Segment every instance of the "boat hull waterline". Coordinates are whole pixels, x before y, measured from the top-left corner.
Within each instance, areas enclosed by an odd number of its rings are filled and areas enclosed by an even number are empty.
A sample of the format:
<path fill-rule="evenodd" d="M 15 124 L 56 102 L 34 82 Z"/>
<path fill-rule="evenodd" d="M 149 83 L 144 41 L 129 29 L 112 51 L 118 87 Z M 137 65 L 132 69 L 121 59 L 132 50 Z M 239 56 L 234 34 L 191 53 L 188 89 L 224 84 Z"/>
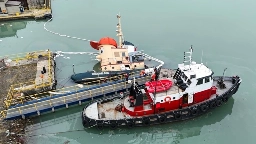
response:
<path fill-rule="evenodd" d="M 238 77 L 224 77 L 224 80 L 228 82 L 232 83 L 232 86 L 224 91 L 222 94 L 212 99 L 207 100 L 200 103 L 197 103 L 188 107 L 186 107 L 179 109 L 164 112 L 155 114 L 140 116 L 136 116 L 132 117 L 132 116 L 121 119 L 110 119 L 106 120 L 100 119 L 93 119 L 88 117 L 85 112 L 88 107 L 93 104 L 98 103 L 103 104 L 112 101 L 116 99 L 123 99 L 125 95 L 115 95 L 112 97 L 108 97 L 90 102 L 89 104 L 84 107 L 82 114 L 83 126 L 86 127 L 97 126 L 100 130 L 104 127 L 110 127 L 111 129 L 115 129 L 118 127 L 125 126 L 131 128 L 135 126 L 146 126 L 158 124 L 174 122 L 181 121 L 194 118 L 198 116 L 206 113 L 210 110 L 220 106 L 224 103 L 228 102 L 228 99 L 233 96 L 232 95 L 236 93 L 239 88 L 240 85 L 242 80 Z M 214 81 L 220 80 L 223 76 L 215 76 Z"/>

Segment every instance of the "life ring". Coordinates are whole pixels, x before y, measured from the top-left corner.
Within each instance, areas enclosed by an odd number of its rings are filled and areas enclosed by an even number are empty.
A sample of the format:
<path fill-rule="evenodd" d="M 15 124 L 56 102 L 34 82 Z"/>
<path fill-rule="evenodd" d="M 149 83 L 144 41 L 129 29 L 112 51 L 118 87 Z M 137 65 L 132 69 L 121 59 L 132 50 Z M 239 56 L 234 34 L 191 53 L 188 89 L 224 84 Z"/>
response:
<path fill-rule="evenodd" d="M 216 102 L 216 106 L 219 107 L 222 105 L 222 101 L 221 100 L 217 100 Z"/>
<path fill-rule="evenodd" d="M 191 114 L 195 116 L 196 114 L 197 116 L 198 111 L 196 107 L 194 107 L 189 110 L 191 110 Z"/>
<path fill-rule="evenodd" d="M 167 96 L 168 97 L 165 97 L 164 101 L 167 102 L 171 102 L 171 97 Z"/>
<path fill-rule="evenodd" d="M 143 124 L 146 126 L 150 125 L 150 119 L 148 117 L 144 117 L 143 120 Z"/>
<path fill-rule="evenodd" d="M 204 103 L 203 106 L 202 104 L 200 108 L 202 112 L 205 112 L 207 109 L 207 107 Z"/>
<path fill-rule="evenodd" d="M 181 119 L 181 115 L 180 112 L 176 112 L 178 113 L 175 113 L 175 119 L 177 120 Z"/>
<path fill-rule="evenodd" d="M 213 109 L 216 107 L 216 104 L 214 100 L 212 103 L 211 101 L 210 108 Z"/>
<path fill-rule="evenodd" d="M 111 129 L 116 129 L 117 128 L 117 124 L 116 121 L 111 121 L 110 126 Z"/>
<path fill-rule="evenodd" d="M 133 120 L 129 120 L 128 122 L 127 120 L 126 126 L 127 124 L 128 128 L 130 128 L 134 127 L 134 123 Z"/>
<path fill-rule="evenodd" d="M 166 116 L 164 115 L 160 115 L 158 118 L 158 119 L 160 123 L 164 123 L 166 120 Z"/>

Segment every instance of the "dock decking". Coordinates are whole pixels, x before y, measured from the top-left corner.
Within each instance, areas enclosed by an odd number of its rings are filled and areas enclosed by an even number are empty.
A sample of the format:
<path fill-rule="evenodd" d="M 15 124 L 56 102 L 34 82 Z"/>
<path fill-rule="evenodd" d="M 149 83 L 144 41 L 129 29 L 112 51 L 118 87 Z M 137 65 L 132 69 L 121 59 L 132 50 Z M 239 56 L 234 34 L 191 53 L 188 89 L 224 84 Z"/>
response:
<path fill-rule="evenodd" d="M 14 105 L 18 103 L 22 103 L 26 101 L 26 96 L 39 93 L 44 91 L 51 90 L 55 82 L 55 66 L 54 55 L 51 51 L 47 50 L 43 51 L 32 52 L 24 54 L 20 54 L 5 56 L 1 57 L 0 67 L 1 67 L 0 75 L 1 81 L 0 86 L 3 90 L 2 89 L 0 93 L 0 97 L 5 99 L 4 104 L 7 110 L 11 105 Z M 43 71 L 43 67 L 45 67 L 46 73 L 42 74 L 41 71 Z"/>

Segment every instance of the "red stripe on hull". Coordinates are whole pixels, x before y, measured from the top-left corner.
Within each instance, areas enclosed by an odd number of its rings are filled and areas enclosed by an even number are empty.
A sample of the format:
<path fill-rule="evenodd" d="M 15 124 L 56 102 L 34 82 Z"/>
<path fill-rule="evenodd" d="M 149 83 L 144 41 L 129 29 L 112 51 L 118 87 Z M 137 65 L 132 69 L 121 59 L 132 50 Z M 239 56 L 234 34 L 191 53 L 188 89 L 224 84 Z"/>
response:
<path fill-rule="evenodd" d="M 161 103 L 157 104 L 159 105 L 156 109 L 157 114 L 159 112 L 169 111 L 171 110 L 178 109 L 180 106 L 180 100 L 176 100 L 169 102 Z"/>
<path fill-rule="evenodd" d="M 127 107 L 124 107 L 124 108 L 124 113 L 125 111 L 128 115 L 133 116 L 142 116 L 147 115 L 154 114 L 154 110 L 152 109 L 147 110 L 135 111 L 131 111 L 125 108 Z"/>
<path fill-rule="evenodd" d="M 216 94 L 216 87 L 211 87 L 210 89 L 199 92 L 194 94 L 193 102 L 194 104 L 197 103 L 204 101 L 210 98 L 211 95 Z"/>
<path fill-rule="evenodd" d="M 124 107 L 123 111 L 127 113 L 128 115 L 133 116 L 141 116 L 150 115 L 155 113 L 159 113 L 163 112 L 170 111 L 177 109 L 178 109 L 181 107 L 185 107 L 201 102 L 206 100 L 210 98 L 211 95 L 216 94 L 216 87 L 212 86 L 210 89 L 199 92 L 194 94 L 193 99 L 194 100 L 191 104 L 183 103 L 183 97 L 182 97 L 179 99 L 168 102 L 160 103 L 156 103 L 155 106 L 149 106 L 152 108 L 150 109 L 144 110 L 144 107 L 142 106 L 136 106 L 134 109 L 134 111 L 131 111 Z M 148 104 L 152 102 L 151 98 L 143 102 L 144 105 L 149 105 L 151 104 Z"/>

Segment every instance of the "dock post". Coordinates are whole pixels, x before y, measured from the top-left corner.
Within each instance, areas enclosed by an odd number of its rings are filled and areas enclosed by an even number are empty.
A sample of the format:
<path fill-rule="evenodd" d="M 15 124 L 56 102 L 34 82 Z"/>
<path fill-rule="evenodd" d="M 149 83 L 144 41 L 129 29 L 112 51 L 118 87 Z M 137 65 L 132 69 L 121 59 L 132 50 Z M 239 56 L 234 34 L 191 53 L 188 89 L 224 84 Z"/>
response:
<path fill-rule="evenodd" d="M 66 108 L 68 108 L 68 103 L 66 103 Z"/>
<path fill-rule="evenodd" d="M 52 112 L 56 111 L 55 110 L 53 106 L 52 108 Z"/>
<path fill-rule="evenodd" d="M 81 101 L 79 101 L 79 105 L 81 105 Z"/>

